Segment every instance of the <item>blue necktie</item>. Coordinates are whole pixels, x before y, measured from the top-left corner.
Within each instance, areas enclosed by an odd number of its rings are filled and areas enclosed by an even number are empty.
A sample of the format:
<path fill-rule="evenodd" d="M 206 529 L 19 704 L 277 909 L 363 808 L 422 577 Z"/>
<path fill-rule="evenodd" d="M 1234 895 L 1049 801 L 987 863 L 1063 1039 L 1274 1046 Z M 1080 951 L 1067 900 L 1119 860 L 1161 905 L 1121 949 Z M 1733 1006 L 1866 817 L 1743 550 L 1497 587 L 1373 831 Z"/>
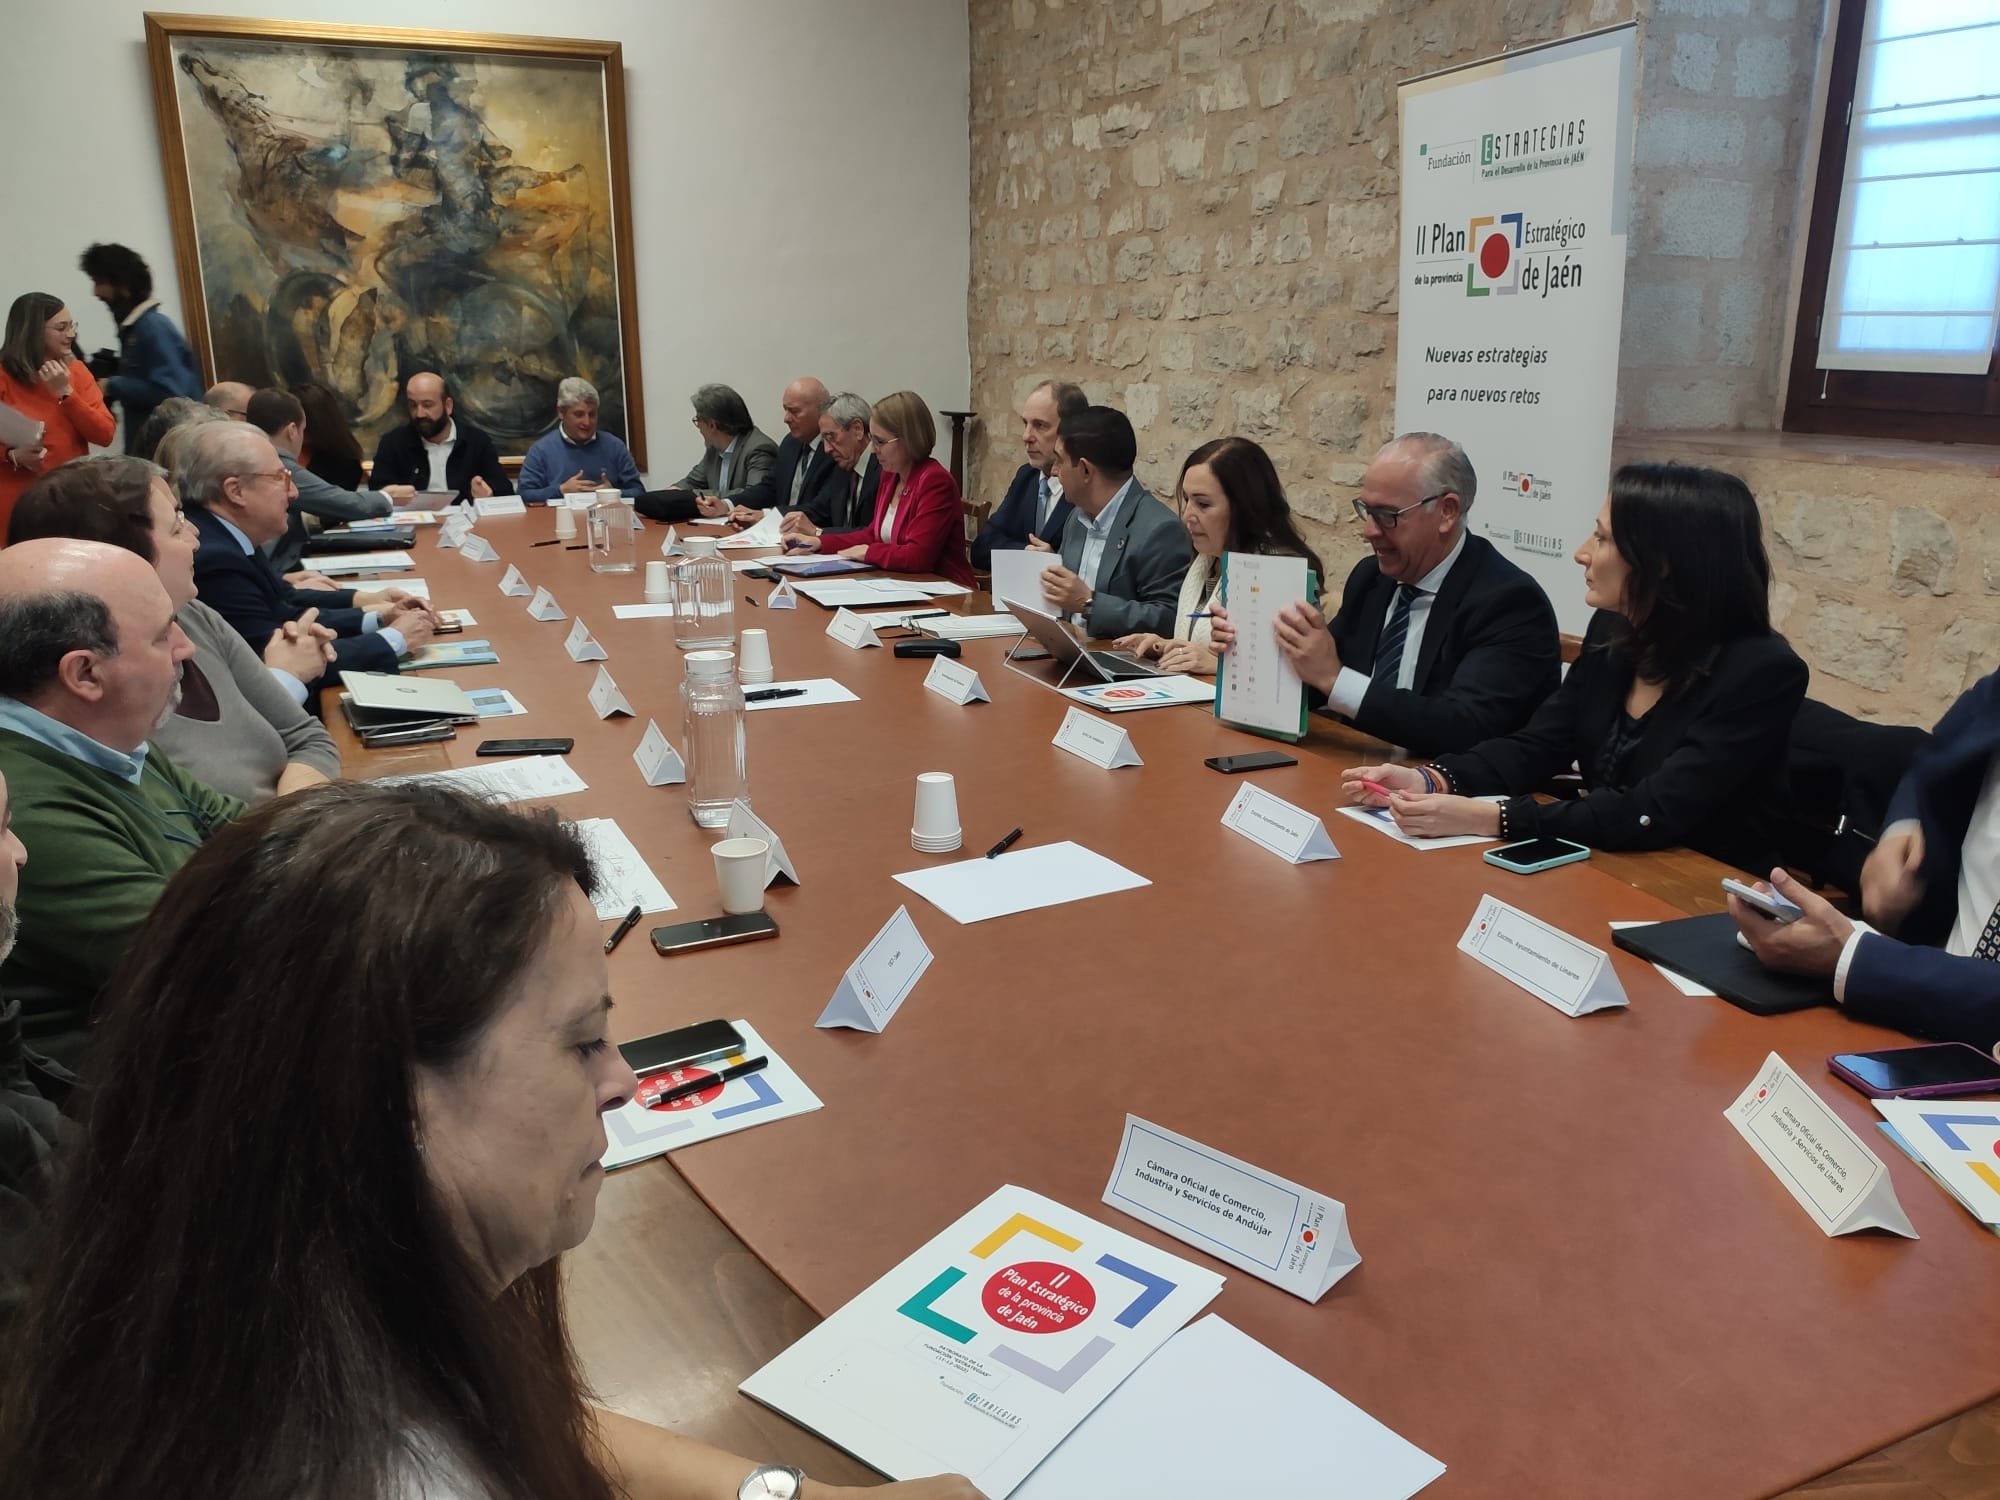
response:
<path fill-rule="evenodd" d="M 1410 606 L 1420 591 L 1413 585 L 1404 583 L 1397 586 L 1397 594 L 1389 619 L 1378 644 L 1374 666 L 1370 676 L 1385 680 L 1390 687 L 1396 685 L 1409 624 Z"/>
<path fill-rule="evenodd" d="M 1038 479 L 1039 495 L 1036 526 L 1033 530 L 1038 531 L 1047 524 L 1050 510 L 1050 489 L 1048 477 L 1042 474 Z"/>

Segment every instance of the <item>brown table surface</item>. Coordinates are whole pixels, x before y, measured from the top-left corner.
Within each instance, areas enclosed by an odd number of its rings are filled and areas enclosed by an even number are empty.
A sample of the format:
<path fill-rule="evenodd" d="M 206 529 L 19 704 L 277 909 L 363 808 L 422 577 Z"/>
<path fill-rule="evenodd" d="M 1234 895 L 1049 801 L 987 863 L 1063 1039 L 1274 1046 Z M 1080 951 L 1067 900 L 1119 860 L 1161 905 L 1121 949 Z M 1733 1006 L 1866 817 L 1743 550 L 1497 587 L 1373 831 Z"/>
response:
<path fill-rule="evenodd" d="M 1128 1110 L 1342 1198 L 1364 1263 L 1314 1306 L 1233 1270 L 1214 1308 L 1448 1464 L 1429 1495 L 1764 1495 L 1869 1452 L 2000 1390 L 1991 1351 L 2000 1312 L 1994 1241 L 1892 1148 L 1882 1152 L 1921 1239 L 1823 1236 L 1721 1116 L 1771 1049 L 1817 1085 L 1826 1054 L 1899 1040 L 1828 1010 L 1770 1019 L 1678 993 L 1645 964 L 1613 950 L 1631 1008 L 1571 1020 L 1454 950 L 1473 903 L 1486 891 L 1608 948 L 1606 921 L 1716 908 L 1717 864 L 1691 854 L 1608 857 L 1526 878 L 1484 865 L 1477 849 L 1417 853 L 1332 812 L 1339 769 L 1370 749 L 1338 726 L 1316 726 L 1296 766 L 1256 777 L 1271 792 L 1323 812 L 1343 859 L 1295 868 L 1218 825 L 1235 783 L 1202 767 L 1203 757 L 1267 745 L 1187 708 L 1118 715 L 1147 764 L 1108 773 L 1049 744 L 1068 701 L 1002 665 L 1004 642 L 965 644 L 994 702 L 958 708 L 920 686 L 927 664 L 827 640 L 827 612 L 803 599 L 796 613 L 739 605 L 738 625 L 769 628 L 778 678 L 837 676 L 861 702 L 750 714 L 749 763 L 754 806 L 783 838 L 804 883 L 770 892 L 781 941 L 659 959 L 637 931 L 612 958 L 618 1036 L 720 1015 L 748 1017 L 826 1102 L 824 1111 L 679 1151 L 671 1164 L 722 1222 L 703 1217 L 661 1160 L 612 1174 L 592 1240 L 571 1259 L 571 1317 L 595 1378 L 618 1408 L 840 1481 L 866 1472 L 733 1392 L 746 1372 L 1005 1181 L 1046 1193 L 1177 1253 L 1199 1256 L 1099 1202 Z M 471 607 L 502 663 L 451 673 L 468 686 L 507 685 L 530 709 L 439 746 L 348 754 L 360 775 L 470 764 L 479 737 L 570 734 L 587 792 L 557 801 L 565 816 L 615 816 L 679 902 L 678 921 L 716 911 L 708 834 L 686 818 L 683 788 L 646 789 L 630 757 L 650 716 L 677 741 L 680 664 L 669 621 L 617 621 L 611 603 L 639 600 L 639 575 L 591 575 L 582 553 L 526 545 L 551 533 L 546 512 L 481 523 L 504 561 L 472 565 L 422 539 L 415 558 L 439 605 Z M 1071 838 L 1151 879 L 1144 889 L 963 927 L 887 878 L 937 861 L 908 848 L 913 778 L 920 770 L 954 771 L 969 854 L 1022 824 L 1027 845 Z M 881 1036 L 813 1028 L 842 971 L 898 905 L 907 903 L 936 960 Z M 596 723 L 584 697 L 597 666 L 567 660 L 564 623 L 535 623 L 496 587 L 508 561 L 589 623 L 638 718 Z M 1872 1139 L 1874 1115 L 1856 1095 L 1826 1086 L 1822 1097 Z M 744 1247 L 806 1304 L 773 1300 Z"/>

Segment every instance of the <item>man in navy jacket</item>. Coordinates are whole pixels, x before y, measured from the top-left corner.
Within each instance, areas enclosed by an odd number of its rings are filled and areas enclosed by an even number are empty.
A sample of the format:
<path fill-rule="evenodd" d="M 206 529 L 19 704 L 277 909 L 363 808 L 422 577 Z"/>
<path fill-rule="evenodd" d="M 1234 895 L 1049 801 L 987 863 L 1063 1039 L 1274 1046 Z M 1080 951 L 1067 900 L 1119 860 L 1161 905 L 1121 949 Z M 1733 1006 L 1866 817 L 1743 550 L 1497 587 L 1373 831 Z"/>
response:
<path fill-rule="evenodd" d="M 1051 473 L 1055 461 L 1057 433 L 1061 418 L 1083 412 L 1089 404 L 1080 387 L 1050 380 L 1037 385 L 1022 403 L 1023 445 L 1028 461 L 1018 469 L 1004 498 L 970 546 L 970 560 L 975 570 L 990 571 L 992 550 L 1023 550 L 1037 537 L 1052 550 L 1060 548 L 1065 525 L 1074 508 Z"/>
<path fill-rule="evenodd" d="M 1917 753 L 1891 802 L 1883 835 L 1862 873 L 1863 911 L 1875 927 L 1853 922 L 1778 869 L 1771 882 L 1806 913 L 1790 925 L 1775 925 L 1731 897 L 1731 911 L 1759 958 L 1770 967 L 1830 977 L 1836 999 L 1854 1017 L 1914 1034 L 1992 1049 L 2000 1042 L 2000 780 L 1995 774 L 2000 748 L 2000 672 L 1983 678 L 1960 697 Z"/>

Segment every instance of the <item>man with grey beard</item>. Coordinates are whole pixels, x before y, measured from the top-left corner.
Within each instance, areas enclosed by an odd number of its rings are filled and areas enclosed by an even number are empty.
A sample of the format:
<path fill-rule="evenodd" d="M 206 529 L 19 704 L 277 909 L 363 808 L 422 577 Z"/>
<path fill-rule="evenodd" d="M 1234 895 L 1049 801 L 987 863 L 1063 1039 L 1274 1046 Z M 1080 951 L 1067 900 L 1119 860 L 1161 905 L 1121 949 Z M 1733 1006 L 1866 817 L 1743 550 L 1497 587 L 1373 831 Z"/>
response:
<path fill-rule="evenodd" d="M 49 538 L 23 542 L 0 552 L 0 770 L 10 789 L 13 826 L 38 857 L 19 871 L 20 936 L 0 969 L 0 991 L 20 1004 L 23 1037 L 72 1066 L 84 1049 L 99 990 L 167 881 L 211 833 L 245 811 L 245 804 L 194 779 L 146 741 L 178 702 L 180 665 L 194 652 L 155 569 L 131 551 L 91 541 Z"/>

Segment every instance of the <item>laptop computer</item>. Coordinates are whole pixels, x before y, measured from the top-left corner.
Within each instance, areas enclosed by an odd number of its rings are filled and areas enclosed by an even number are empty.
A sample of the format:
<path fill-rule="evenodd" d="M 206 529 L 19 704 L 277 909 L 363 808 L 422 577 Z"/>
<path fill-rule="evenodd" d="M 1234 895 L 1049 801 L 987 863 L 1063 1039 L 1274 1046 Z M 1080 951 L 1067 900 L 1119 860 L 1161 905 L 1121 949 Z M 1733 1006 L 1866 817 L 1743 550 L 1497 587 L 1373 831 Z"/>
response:
<path fill-rule="evenodd" d="M 1070 627 L 1057 617 L 1029 607 L 1014 599 L 1000 599 L 1001 606 L 1021 622 L 1028 635 L 1038 642 L 1067 672 L 1079 665 L 1103 682 L 1164 675 L 1158 668 L 1129 653 L 1088 649 L 1071 631 Z"/>
<path fill-rule="evenodd" d="M 464 690 L 450 680 L 381 673 L 341 672 L 341 680 L 347 691 L 345 711 L 355 729 L 402 727 L 428 722 L 473 723 L 479 718 L 477 707 Z"/>

